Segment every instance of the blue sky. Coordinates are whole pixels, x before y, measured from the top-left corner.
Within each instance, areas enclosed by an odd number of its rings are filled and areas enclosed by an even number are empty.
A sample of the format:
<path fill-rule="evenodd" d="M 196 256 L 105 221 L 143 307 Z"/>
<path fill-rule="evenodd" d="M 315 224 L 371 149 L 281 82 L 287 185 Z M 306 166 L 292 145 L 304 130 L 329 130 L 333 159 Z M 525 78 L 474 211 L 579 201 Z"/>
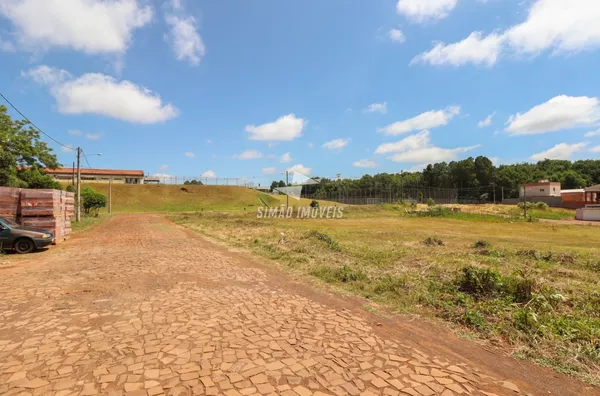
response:
<path fill-rule="evenodd" d="M 142 169 L 147 173 L 184 176 L 255 177 L 257 181 L 279 178 L 282 171 L 293 168 L 312 175 L 358 177 L 362 174 L 417 169 L 426 163 L 485 155 L 502 164 L 548 158 L 575 159 L 600 157 L 600 80 L 597 67 L 600 63 L 600 4 L 595 0 L 393 0 L 306 0 L 301 3 L 277 0 L 236 1 L 180 0 L 153 1 L 131 0 L 1 0 L 0 5 L 0 91 L 47 133 L 70 146 L 82 146 L 87 154 L 102 152 L 103 157 L 89 157 L 92 167 Z M 64 166 L 73 163 L 74 153 L 52 144 Z"/>

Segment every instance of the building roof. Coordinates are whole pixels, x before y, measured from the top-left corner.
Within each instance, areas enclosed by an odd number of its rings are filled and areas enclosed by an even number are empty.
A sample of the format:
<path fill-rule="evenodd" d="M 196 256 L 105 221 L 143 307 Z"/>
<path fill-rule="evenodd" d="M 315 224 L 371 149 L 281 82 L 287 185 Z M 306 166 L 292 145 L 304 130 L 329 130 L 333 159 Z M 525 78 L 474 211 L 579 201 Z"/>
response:
<path fill-rule="evenodd" d="M 566 190 L 561 190 L 561 194 L 576 193 L 582 193 L 586 190 L 582 189 L 564 189 Z"/>
<path fill-rule="evenodd" d="M 586 192 L 600 192 L 600 184 L 592 186 L 591 186 L 584 189 Z"/>
<path fill-rule="evenodd" d="M 100 176 L 139 177 L 145 176 L 143 170 L 119 170 L 107 169 L 81 168 L 81 174 L 88 176 Z M 56 169 L 45 169 L 46 172 L 51 175 L 73 175 L 73 168 L 58 168 Z"/>
<path fill-rule="evenodd" d="M 536 182 L 538 183 L 533 183 L 523 184 L 522 186 L 528 187 L 539 186 L 556 185 L 560 185 L 560 182 Z"/>

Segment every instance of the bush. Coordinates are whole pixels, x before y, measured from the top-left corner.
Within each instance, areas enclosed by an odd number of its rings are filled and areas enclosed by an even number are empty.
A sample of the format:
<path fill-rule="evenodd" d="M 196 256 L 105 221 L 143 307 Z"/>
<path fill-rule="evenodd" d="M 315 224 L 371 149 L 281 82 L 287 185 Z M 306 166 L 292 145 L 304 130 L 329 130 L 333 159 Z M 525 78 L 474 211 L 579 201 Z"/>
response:
<path fill-rule="evenodd" d="M 435 206 L 436 204 L 435 200 L 431 199 L 433 198 L 428 198 L 427 202 L 426 202 L 429 207 Z"/>
<path fill-rule="evenodd" d="M 493 270 L 474 267 L 471 266 L 462 268 L 462 274 L 457 281 L 460 291 L 476 297 L 492 297 L 498 294 L 502 286 L 502 276 L 497 272 Z"/>
<path fill-rule="evenodd" d="M 545 211 L 549 209 L 549 205 L 547 203 L 543 202 L 540 201 L 540 202 L 535 203 L 535 208 L 542 211 Z"/>
<path fill-rule="evenodd" d="M 473 248 L 490 248 L 492 245 L 488 241 L 484 240 L 478 240 L 473 244 Z"/>
<path fill-rule="evenodd" d="M 73 193 L 77 192 L 76 191 L 76 189 L 75 185 L 71 184 L 66 187 L 66 191 Z"/>
<path fill-rule="evenodd" d="M 422 191 L 419 191 L 417 197 L 417 201 L 420 203 L 422 203 L 424 199 L 424 195 Z"/>
<path fill-rule="evenodd" d="M 107 199 L 105 195 L 97 192 L 90 187 L 86 187 L 81 190 L 82 206 L 85 214 L 92 216 L 97 217 L 100 209 L 106 207 L 107 203 Z"/>
<path fill-rule="evenodd" d="M 417 213 L 418 216 L 425 217 L 441 217 L 448 216 L 452 214 L 452 212 L 450 209 L 440 206 L 435 206 L 430 208 L 426 211 L 420 212 Z"/>
<path fill-rule="evenodd" d="M 316 239 L 325 243 L 331 248 L 339 252 L 340 248 L 338 244 L 333 238 L 326 234 L 317 230 L 311 230 L 307 235 L 307 237 Z"/>
<path fill-rule="evenodd" d="M 429 246 L 443 246 L 445 243 L 440 239 L 436 237 L 427 237 L 423 242 L 424 245 Z"/>
<path fill-rule="evenodd" d="M 313 208 L 319 208 L 319 202 L 316 200 L 312 200 L 311 204 L 310 202 L 310 207 Z"/>

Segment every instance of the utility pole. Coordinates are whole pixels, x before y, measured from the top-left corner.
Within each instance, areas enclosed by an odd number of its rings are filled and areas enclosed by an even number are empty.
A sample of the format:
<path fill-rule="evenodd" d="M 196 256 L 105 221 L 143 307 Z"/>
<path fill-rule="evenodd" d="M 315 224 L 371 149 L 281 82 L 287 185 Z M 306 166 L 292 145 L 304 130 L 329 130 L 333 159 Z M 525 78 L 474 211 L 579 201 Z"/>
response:
<path fill-rule="evenodd" d="M 81 170 L 80 166 L 81 152 L 81 148 L 77 146 L 77 195 L 76 218 L 76 222 L 80 222 L 81 216 Z"/>
<path fill-rule="evenodd" d="M 286 211 L 289 206 L 289 190 L 287 190 L 286 197 Z M 289 171 L 286 170 L 286 187 L 289 187 Z"/>
<path fill-rule="evenodd" d="M 527 218 L 527 199 L 526 192 L 526 188 L 524 185 L 523 189 L 524 203 L 524 217 Z"/>
<path fill-rule="evenodd" d="M 109 214 L 112 213 L 112 184 L 113 180 L 111 177 L 109 180 L 109 185 L 108 204 L 108 212 Z"/>
<path fill-rule="evenodd" d="M 503 185 L 501 188 L 501 193 L 502 203 L 504 200 L 504 194 Z"/>
<path fill-rule="evenodd" d="M 404 200 L 403 193 L 403 173 L 401 170 L 400 175 L 401 192 L 401 196 L 400 200 L 403 204 Z"/>
<path fill-rule="evenodd" d="M 496 201 L 496 196 L 495 183 L 492 183 L 493 191 L 493 202 L 495 205 Z"/>
<path fill-rule="evenodd" d="M 75 185 L 75 162 L 73 162 L 72 167 L 72 184 Z"/>

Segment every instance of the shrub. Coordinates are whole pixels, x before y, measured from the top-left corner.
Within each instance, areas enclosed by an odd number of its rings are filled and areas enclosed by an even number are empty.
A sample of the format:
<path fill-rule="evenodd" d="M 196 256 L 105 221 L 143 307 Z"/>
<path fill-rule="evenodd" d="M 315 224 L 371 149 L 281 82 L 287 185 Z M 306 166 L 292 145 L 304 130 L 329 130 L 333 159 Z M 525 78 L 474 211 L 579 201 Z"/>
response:
<path fill-rule="evenodd" d="M 427 237 L 423 242 L 424 245 L 429 246 L 443 246 L 445 243 L 440 238 L 434 237 Z"/>
<path fill-rule="evenodd" d="M 98 213 L 101 208 L 106 207 L 107 201 L 106 196 L 102 194 L 97 192 L 90 187 L 86 187 L 81 190 L 82 206 L 85 214 L 96 217 L 98 216 Z"/>
<path fill-rule="evenodd" d="M 307 237 L 311 238 L 316 239 L 323 242 L 328 245 L 328 246 L 334 250 L 339 251 L 340 249 L 339 245 L 338 244 L 333 238 L 326 234 L 317 230 L 311 230 L 307 235 Z"/>
<path fill-rule="evenodd" d="M 431 199 L 433 198 L 428 198 L 426 204 L 430 207 L 435 206 L 436 204 L 435 200 Z"/>
<path fill-rule="evenodd" d="M 66 191 L 73 193 L 77 192 L 76 191 L 76 189 L 75 185 L 71 184 L 66 187 Z"/>
<path fill-rule="evenodd" d="M 473 244 L 473 248 L 490 248 L 492 245 L 488 241 L 484 240 L 478 240 Z"/>
<path fill-rule="evenodd" d="M 502 286 L 502 278 L 500 274 L 494 270 L 479 268 L 470 266 L 462 268 L 462 274 L 457 281 L 460 291 L 476 297 L 491 297 L 498 294 Z"/>
<path fill-rule="evenodd" d="M 319 202 L 316 200 L 312 200 L 311 204 L 310 202 L 310 207 L 313 208 L 319 208 Z"/>
<path fill-rule="evenodd" d="M 479 328 L 483 328 L 485 325 L 485 320 L 483 316 L 480 312 L 470 310 L 465 313 L 465 315 L 464 319 L 466 324 L 473 327 Z"/>
<path fill-rule="evenodd" d="M 421 203 L 422 203 L 424 199 L 424 195 L 422 191 L 419 191 L 417 197 L 418 202 Z"/>
<path fill-rule="evenodd" d="M 543 202 L 540 201 L 540 202 L 535 203 L 535 207 L 536 209 L 544 211 L 549 209 L 549 205 L 547 203 Z"/>

